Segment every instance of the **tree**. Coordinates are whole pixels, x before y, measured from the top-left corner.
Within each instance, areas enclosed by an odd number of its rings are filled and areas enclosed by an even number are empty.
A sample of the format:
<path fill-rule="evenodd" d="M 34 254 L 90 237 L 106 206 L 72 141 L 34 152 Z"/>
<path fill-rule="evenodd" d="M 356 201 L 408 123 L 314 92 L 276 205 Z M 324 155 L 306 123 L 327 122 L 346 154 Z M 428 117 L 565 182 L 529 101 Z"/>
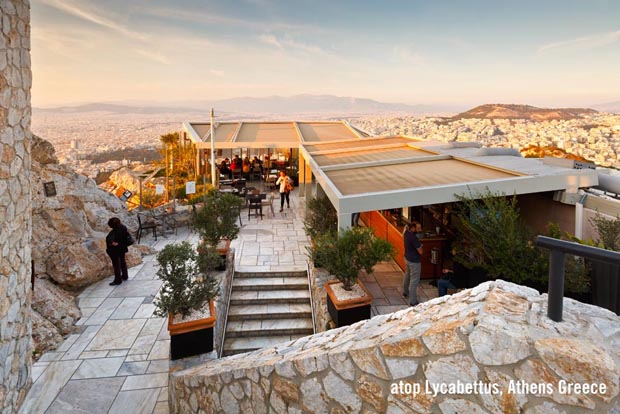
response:
<path fill-rule="evenodd" d="M 360 270 L 364 269 L 370 275 L 375 265 L 390 258 L 393 253 L 393 247 L 388 241 L 375 237 L 373 231 L 368 228 L 357 227 L 342 231 L 338 234 L 334 232 L 329 232 L 316 237 L 314 248 L 309 249 L 312 260 L 321 264 L 329 273 L 333 275 L 342 283 L 345 290 L 351 290 L 357 281 Z"/>
<path fill-rule="evenodd" d="M 211 273 L 212 263 L 216 263 L 217 255 L 213 249 L 198 255 L 190 243 L 185 241 L 181 243 L 167 245 L 159 252 L 156 258 L 159 265 L 157 275 L 163 282 L 160 292 L 154 301 L 156 308 L 155 315 L 164 317 L 170 314 L 181 314 L 185 316 L 196 310 L 203 308 L 206 303 L 217 295 L 219 290 L 217 281 Z"/>
<path fill-rule="evenodd" d="M 313 239 L 314 239 L 321 235 L 337 231 L 337 213 L 331 202 L 327 197 L 323 196 L 324 197 L 314 197 L 307 201 L 304 223 L 304 228 L 307 234 Z"/>
<path fill-rule="evenodd" d="M 205 203 L 202 207 L 198 209 L 194 221 L 195 227 L 203 240 L 210 246 L 216 247 L 221 239 L 233 240 L 238 234 L 240 230 L 237 221 L 242 201 L 239 197 L 231 194 L 221 193 L 212 188 L 207 194 Z"/>

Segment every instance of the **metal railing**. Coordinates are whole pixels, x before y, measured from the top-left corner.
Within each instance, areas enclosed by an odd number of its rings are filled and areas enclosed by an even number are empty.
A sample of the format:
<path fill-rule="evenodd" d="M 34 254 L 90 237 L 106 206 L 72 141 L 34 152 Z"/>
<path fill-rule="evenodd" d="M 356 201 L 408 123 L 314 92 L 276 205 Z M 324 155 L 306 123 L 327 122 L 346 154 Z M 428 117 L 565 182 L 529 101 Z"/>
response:
<path fill-rule="evenodd" d="M 550 250 L 549 269 L 548 296 L 548 317 L 554 321 L 558 322 L 562 321 L 564 290 L 565 268 L 565 254 L 571 254 L 596 261 L 619 265 L 620 267 L 620 253 L 580 244 L 575 242 L 571 242 L 543 236 L 538 236 L 536 240 L 536 245 Z"/>

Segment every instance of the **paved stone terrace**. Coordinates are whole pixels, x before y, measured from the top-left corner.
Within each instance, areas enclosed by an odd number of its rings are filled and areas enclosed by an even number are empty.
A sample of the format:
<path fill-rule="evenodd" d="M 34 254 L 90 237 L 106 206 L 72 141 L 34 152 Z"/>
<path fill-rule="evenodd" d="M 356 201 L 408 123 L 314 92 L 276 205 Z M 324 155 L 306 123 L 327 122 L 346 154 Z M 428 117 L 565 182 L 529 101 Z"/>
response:
<path fill-rule="evenodd" d="M 168 413 L 169 336 L 165 319 L 153 316 L 154 306 L 151 301 L 162 283 L 156 278 L 156 261 L 154 255 L 145 257 L 143 264 L 129 269 L 129 280 L 118 286 L 109 286 L 113 276 L 88 287 L 77 298 L 84 317 L 78 322 L 77 332 L 67 337 L 57 351 L 45 353 L 33 367 L 33 385 L 20 411 L 25 414 L 46 413 L 130 413 L 159 414 Z M 275 217 L 269 208 L 264 209 L 264 217 L 247 219 L 247 210 L 242 210 L 243 227 L 238 238 L 230 245 L 236 249 L 236 269 L 242 271 L 306 270 L 305 248 L 309 243 L 303 229 L 304 202 L 293 192 L 291 199 L 291 208 L 279 213 L 279 199 L 274 200 Z M 362 277 L 375 297 L 372 311 L 373 315 L 392 312 L 407 307 L 401 295 L 402 272 L 394 263 L 384 263 L 377 266 L 374 274 Z M 165 238 L 159 236 L 157 241 L 148 236 L 141 241 L 159 250 L 170 243 L 186 240 L 197 244 L 199 236 L 183 228 L 178 230 L 178 235 L 170 234 Z M 436 289 L 423 283 L 419 290 L 421 301 L 436 296 Z"/>

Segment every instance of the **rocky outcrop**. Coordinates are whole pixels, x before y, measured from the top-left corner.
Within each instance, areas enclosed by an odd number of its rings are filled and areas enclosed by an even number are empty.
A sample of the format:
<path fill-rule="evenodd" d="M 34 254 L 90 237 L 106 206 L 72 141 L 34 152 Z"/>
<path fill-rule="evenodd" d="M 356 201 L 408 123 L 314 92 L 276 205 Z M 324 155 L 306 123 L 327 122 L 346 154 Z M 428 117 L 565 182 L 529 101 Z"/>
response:
<path fill-rule="evenodd" d="M 123 167 L 118 170 L 113 172 L 110 176 L 109 180 L 113 182 L 118 186 L 121 186 L 135 194 L 139 192 L 140 182 L 136 173 L 129 168 Z"/>
<path fill-rule="evenodd" d="M 67 166 L 58 164 L 53 146 L 48 142 L 35 136 L 31 146 L 32 164 L 32 259 L 35 265 L 36 278 L 32 305 L 33 311 L 33 337 L 37 353 L 53 349 L 62 342 L 62 336 L 70 333 L 81 315 L 73 294 L 67 290 L 74 291 L 111 275 L 113 271 L 110 260 L 105 252 L 105 237 L 109 229 L 106 223 L 110 217 L 117 216 L 132 231 L 137 230 L 137 221 L 118 198 L 98 188 L 93 180 L 75 172 Z M 142 262 L 142 255 L 154 253 L 148 246 L 131 246 L 127 259 L 128 267 L 134 266 Z M 47 196 L 45 192 L 44 183 L 54 183 L 56 195 Z"/>
<path fill-rule="evenodd" d="M 81 313 L 77 305 L 75 297 L 48 280 L 40 278 L 35 281 L 35 285 L 33 291 L 32 308 L 41 315 L 45 315 L 46 319 L 56 327 L 61 335 L 67 335 L 72 332 L 75 324 L 81 317 Z"/>
<path fill-rule="evenodd" d="M 573 414 L 587 412 L 606 414 L 617 413 L 620 406 L 620 320 L 614 313 L 565 298 L 563 322 L 557 323 L 547 318 L 547 297 L 532 289 L 498 280 L 449 296 L 444 296 L 392 314 L 382 315 L 350 326 L 321 333 L 253 352 L 198 364 L 191 367 L 174 364 L 169 377 L 170 412 L 175 413 L 394 413 L 494 413 L 522 413 L 526 414 L 557 413 Z"/>
<path fill-rule="evenodd" d="M 34 136 L 32 152 L 32 200 L 33 218 L 32 241 L 32 255 L 35 265 L 35 274 L 43 276 L 48 276 L 61 285 L 74 288 L 88 285 L 112 274 L 112 268 L 105 251 L 105 236 L 109 230 L 106 220 L 115 215 L 133 232 L 137 227 L 137 221 L 133 215 L 129 214 L 125 205 L 118 198 L 98 188 L 92 179 L 76 173 L 68 167 L 57 163 L 53 147 L 46 141 Z M 129 260 L 132 266 L 141 262 L 141 256 L 137 248 L 132 248 Z M 57 195 L 45 196 L 44 183 L 54 183 Z"/>

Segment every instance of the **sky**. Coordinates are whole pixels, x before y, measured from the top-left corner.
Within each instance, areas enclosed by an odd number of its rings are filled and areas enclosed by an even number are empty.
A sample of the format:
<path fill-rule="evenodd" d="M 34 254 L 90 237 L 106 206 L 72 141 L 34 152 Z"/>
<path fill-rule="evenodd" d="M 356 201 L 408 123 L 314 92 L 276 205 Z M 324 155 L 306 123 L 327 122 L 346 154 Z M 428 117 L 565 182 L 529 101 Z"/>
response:
<path fill-rule="evenodd" d="M 32 106 L 48 106 L 98 102 L 134 102 L 158 104 L 214 100 L 234 97 L 309 94 L 330 94 L 412 104 L 446 104 L 519 103 L 543 106 L 580 106 L 620 100 L 620 0 L 423 1 L 219 0 L 31 0 Z"/>

